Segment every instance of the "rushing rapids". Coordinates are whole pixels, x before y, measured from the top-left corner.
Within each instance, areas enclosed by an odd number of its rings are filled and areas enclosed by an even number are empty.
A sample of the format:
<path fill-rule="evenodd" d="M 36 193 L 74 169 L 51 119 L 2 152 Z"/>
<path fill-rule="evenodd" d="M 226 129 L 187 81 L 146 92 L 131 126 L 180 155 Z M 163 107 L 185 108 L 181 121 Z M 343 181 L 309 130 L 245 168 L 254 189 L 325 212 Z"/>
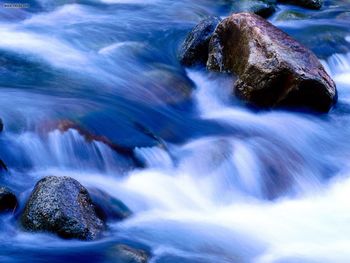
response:
<path fill-rule="evenodd" d="M 248 108 L 231 94 L 235 76 L 208 72 L 202 67 L 188 69 L 181 66 L 177 57 L 179 48 L 186 35 L 199 21 L 208 16 L 227 17 L 232 10 L 231 1 L 187 0 L 172 1 L 168 0 L 99 0 L 65 1 L 39 0 L 29 2 L 29 8 L 17 9 L 0 8 L 0 116 L 5 124 L 0 136 L 0 159 L 6 164 L 8 171 L 3 169 L 0 175 L 1 186 L 9 187 L 16 193 L 19 203 L 16 211 L 0 215 L 0 262 L 117 262 L 117 244 L 126 244 L 151 254 L 151 263 L 306 262 L 348 262 L 350 258 L 350 204 L 347 199 L 350 188 L 350 3 L 342 0 L 326 0 L 321 10 L 309 10 L 295 6 L 278 4 L 269 21 L 295 38 L 315 53 L 338 87 L 338 103 L 327 115 L 279 110 L 259 111 Z M 36 182 L 48 175 L 73 177 L 88 189 L 98 189 L 123 202 L 133 213 L 123 221 L 109 220 L 102 239 L 89 242 L 62 239 L 52 234 L 27 232 L 20 226 L 19 217 Z M 50 124 L 70 119 L 92 135 L 87 137 L 75 127 L 62 130 Z M 116 151 L 111 144 L 132 151 Z"/>

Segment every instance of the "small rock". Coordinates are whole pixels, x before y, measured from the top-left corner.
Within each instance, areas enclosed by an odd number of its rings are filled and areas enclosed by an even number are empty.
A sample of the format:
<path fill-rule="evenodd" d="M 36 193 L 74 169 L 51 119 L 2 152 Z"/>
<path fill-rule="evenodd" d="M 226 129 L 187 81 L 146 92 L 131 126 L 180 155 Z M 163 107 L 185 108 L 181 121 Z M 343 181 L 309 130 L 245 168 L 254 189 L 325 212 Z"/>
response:
<path fill-rule="evenodd" d="M 97 215 L 95 211 L 95 207 L 92 202 L 88 192 L 79 182 L 72 178 L 68 177 L 60 177 L 50 176 L 42 179 L 37 183 L 26 205 L 23 213 L 21 219 L 22 224 L 25 229 L 30 231 L 49 232 L 55 233 L 64 238 L 75 238 L 85 240 L 93 240 L 99 237 L 104 227 L 102 220 Z"/>
<path fill-rule="evenodd" d="M 7 165 L 5 163 L 1 158 L 0 160 L 0 171 L 8 171 Z"/>
<path fill-rule="evenodd" d="M 300 11 L 290 10 L 288 10 L 284 11 L 277 15 L 276 21 L 284 21 L 297 20 L 301 20 L 309 18 L 308 14 L 303 13 Z"/>
<path fill-rule="evenodd" d="M 136 249 L 129 246 L 123 244 L 119 244 L 114 247 L 113 248 L 110 252 L 108 256 L 109 256 L 109 262 L 118 263 L 147 263 L 149 258 L 149 254 L 144 251 L 140 249 Z"/>
<path fill-rule="evenodd" d="M 239 0 L 241 1 L 234 0 L 232 4 L 232 11 L 235 13 L 246 12 L 250 13 L 254 13 L 262 17 L 266 18 L 272 15 L 276 10 L 275 6 L 277 1 L 273 0 Z"/>
<path fill-rule="evenodd" d="M 108 220 L 108 219 L 115 220 L 121 220 L 126 218 L 130 216 L 132 213 L 129 209 L 124 203 L 117 199 L 98 189 L 94 188 L 95 189 L 89 189 L 89 191 L 91 198 L 97 209 L 97 213 L 100 217 L 101 218 Z"/>
<path fill-rule="evenodd" d="M 18 204 L 18 203 L 17 199 L 15 195 L 11 190 L 6 187 L 0 187 L 0 211 L 1 213 L 4 212 L 14 211 L 16 208 Z"/>
<path fill-rule="evenodd" d="M 206 64 L 208 56 L 208 48 L 210 39 L 217 25 L 220 23 L 221 19 L 217 17 L 209 17 L 199 22 L 189 34 L 182 45 L 180 52 L 179 59 L 181 64 L 185 66 L 191 66 L 203 64 L 204 65 Z"/>
<path fill-rule="evenodd" d="M 312 9 L 313 9 L 317 10 L 321 8 L 323 4 L 323 0 L 278 0 L 278 2 L 291 4 L 296 5 L 307 8 Z"/>
<path fill-rule="evenodd" d="M 0 117 L 0 132 L 2 132 L 4 128 L 4 124 L 2 119 Z"/>
<path fill-rule="evenodd" d="M 241 13 L 232 15 L 220 23 L 214 33 L 210 42 L 209 57 L 207 64 L 208 69 L 219 71 L 226 71 L 235 73 L 238 77 L 234 87 L 237 96 L 251 105 L 264 108 L 279 107 L 297 107 L 306 108 L 321 112 L 328 112 L 337 99 L 337 93 L 335 83 L 326 72 L 316 56 L 309 50 L 291 37 L 262 18 L 256 15 L 248 13 Z"/>

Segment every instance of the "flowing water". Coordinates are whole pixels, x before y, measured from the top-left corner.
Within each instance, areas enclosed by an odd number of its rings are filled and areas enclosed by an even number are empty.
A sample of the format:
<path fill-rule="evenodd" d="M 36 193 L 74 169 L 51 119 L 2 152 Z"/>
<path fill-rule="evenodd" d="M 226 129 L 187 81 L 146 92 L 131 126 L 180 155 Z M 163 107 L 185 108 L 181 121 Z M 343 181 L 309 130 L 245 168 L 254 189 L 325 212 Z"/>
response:
<path fill-rule="evenodd" d="M 18 224 L 18 213 L 0 216 L 0 262 L 114 262 L 113 247 L 120 242 L 146 249 L 153 255 L 151 261 L 159 263 L 296 262 L 349 262 L 350 258 L 350 101 L 350 3 L 346 0 L 327 0 L 321 11 L 312 11 L 287 5 L 279 5 L 277 11 L 269 20 L 313 50 L 336 82 L 339 93 L 339 103 L 329 114 L 324 115 L 278 110 L 261 112 L 249 109 L 231 96 L 234 77 L 209 73 L 202 69 L 183 69 L 177 61 L 177 51 L 187 32 L 206 15 L 228 16 L 231 1 L 189 0 L 38 0 L 29 2 L 28 9 L 7 9 L 0 6 L 0 115 L 6 127 L 0 136 L 0 157 L 8 166 L 10 172 L 1 174 L 1 185 L 8 185 L 18 194 L 21 210 L 36 181 L 47 175 L 72 176 L 89 189 L 97 188 L 122 201 L 133 211 L 133 215 L 125 221 L 109 221 L 107 230 L 102 240 L 91 242 L 62 240 L 53 235 L 25 233 Z M 137 165 L 122 153 L 113 150 L 96 136 L 104 136 L 119 147 L 133 149 L 134 156 L 143 166 Z M 76 129 L 57 129 L 52 124 L 64 120 L 75 122 L 95 136 L 89 139 Z"/>

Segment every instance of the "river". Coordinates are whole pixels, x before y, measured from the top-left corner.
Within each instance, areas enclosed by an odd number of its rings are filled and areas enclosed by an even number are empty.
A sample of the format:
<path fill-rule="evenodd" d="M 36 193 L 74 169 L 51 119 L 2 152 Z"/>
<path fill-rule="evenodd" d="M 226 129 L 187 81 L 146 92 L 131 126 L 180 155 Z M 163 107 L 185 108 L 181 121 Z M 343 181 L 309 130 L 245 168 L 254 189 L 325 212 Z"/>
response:
<path fill-rule="evenodd" d="M 284 262 L 349 262 L 350 256 L 350 142 L 350 2 L 346 0 L 327 0 L 319 12 L 289 5 L 279 5 L 275 14 L 268 20 L 314 51 L 336 83 L 339 94 L 339 103 L 327 114 L 319 115 L 295 111 L 278 110 L 260 111 L 249 109 L 231 95 L 234 77 L 207 72 L 202 68 L 186 69 L 180 65 L 177 58 L 179 46 L 193 26 L 208 15 L 226 16 L 231 12 L 229 1 L 193 0 L 59 0 L 27 1 L 29 8 L 19 9 L 0 8 L 0 115 L 6 127 L 0 136 L 0 158 L 8 165 L 9 172 L 0 175 L 0 184 L 10 186 L 18 195 L 21 209 L 37 180 L 48 175 L 71 176 L 88 188 L 97 188 L 122 201 L 134 212 L 127 220 L 109 222 L 105 236 L 98 241 L 88 242 L 61 239 L 53 235 L 27 233 L 18 224 L 18 214 L 0 215 L 0 262 L 113 262 L 113 245 L 123 242 L 151 251 L 151 263 L 173 263 Z M 132 148 L 145 167 L 135 167 L 121 155 L 99 141 L 88 141 L 76 130 L 61 131 L 47 126 L 61 120 L 74 121 L 96 136 L 105 136 L 122 147 Z"/>

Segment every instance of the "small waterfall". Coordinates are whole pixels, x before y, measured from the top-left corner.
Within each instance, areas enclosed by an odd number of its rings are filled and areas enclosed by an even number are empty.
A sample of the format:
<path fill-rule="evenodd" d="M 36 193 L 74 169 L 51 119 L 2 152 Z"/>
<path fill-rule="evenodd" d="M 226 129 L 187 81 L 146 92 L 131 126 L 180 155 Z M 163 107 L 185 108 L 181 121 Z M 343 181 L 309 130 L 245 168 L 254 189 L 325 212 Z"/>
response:
<path fill-rule="evenodd" d="M 339 92 L 344 92 L 348 95 L 346 99 L 349 99 L 350 91 L 349 86 L 350 88 L 350 54 L 335 54 L 333 55 L 327 59 L 327 62 L 324 62 L 325 67 L 330 74 L 331 74 L 338 85 L 338 88 Z"/>
<path fill-rule="evenodd" d="M 31 168 L 35 170 L 39 169 L 57 168 L 67 170 L 92 171 L 92 170 L 109 173 L 121 173 L 133 166 L 132 162 L 127 157 L 117 153 L 104 143 L 96 141 L 88 141 L 74 129 L 70 129 L 65 132 L 54 130 L 45 135 L 39 135 L 33 132 L 26 132 L 19 135 L 15 134 L 9 134 L 1 139 L 5 146 L 3 155 L 9 160 L 9 167 L 15 169 L 19 167 L 12 166 L 12 163 L 23 163 L 25 169 Z M 6 144 L 12 146 L 7 148 Z"/>

